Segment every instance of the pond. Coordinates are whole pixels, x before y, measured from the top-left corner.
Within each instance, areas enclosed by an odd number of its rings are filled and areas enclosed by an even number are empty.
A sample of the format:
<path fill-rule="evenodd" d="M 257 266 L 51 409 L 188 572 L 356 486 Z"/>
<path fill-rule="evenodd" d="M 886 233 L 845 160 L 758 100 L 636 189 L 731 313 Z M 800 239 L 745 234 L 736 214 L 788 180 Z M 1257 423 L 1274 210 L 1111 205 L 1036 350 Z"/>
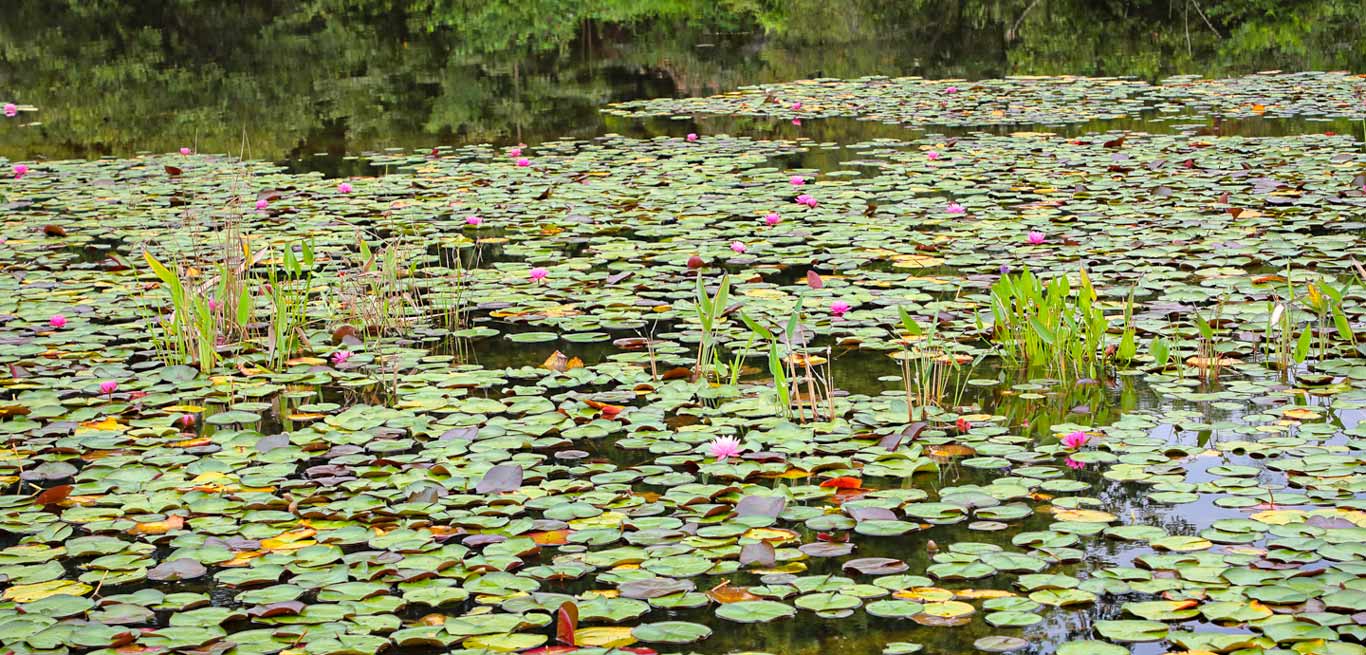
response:
<path fill-rule="evenodd" d="M 72 4 L 21 6 L 0 21 L 11 44 L 0 56 L 16 115 L 0 119 L 0 325 L 0 435 L 0 645 L 18 654 L 367 655 L 374 653 L 1100 653 L 1366 654 L 1366 423 L 1366 76 L 1331 69 L 1363 70 L 1360 27 L 1347 3 L 1306 2 L 1317 24 L 1279 20 L 1235 2 L 1137 4 L 1121 12 L 1082 2 L 763 3 L 761 7 L 605 2 L 588 11 L 549 3 L 386 10 L 373 3 L 186 4 L 177 19 L 150 24 L 138 7 Z"/>

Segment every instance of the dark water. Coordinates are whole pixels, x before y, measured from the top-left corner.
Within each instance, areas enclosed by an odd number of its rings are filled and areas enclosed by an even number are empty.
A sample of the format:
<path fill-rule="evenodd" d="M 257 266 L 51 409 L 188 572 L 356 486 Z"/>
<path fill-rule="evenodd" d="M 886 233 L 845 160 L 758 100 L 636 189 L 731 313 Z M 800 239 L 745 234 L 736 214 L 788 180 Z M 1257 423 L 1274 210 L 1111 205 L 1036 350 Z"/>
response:
<path fill-rule="evenodd" d="M 719 120 L 698 127 L 668 120 L 632 121 L 600 115 L 605 103 L 648 97 L 710 95 L 743 85 L 824 76 L 899 75 L 981 78 L 1018 74 L 1130 75 L 1154 81 L 1171 74 L 1236 75 L 1262 70 L 1366 69 L 1360 0 L 1306 0 L 1284 3 L 1207 0 L 1186 5 L 1170 0 L 1099 2 L 1091 0 L 775 0 L 725 3 L 700 0 L 437 2 L 381 2 L 377 0 L 217 0 L 90 2 L 83 0 L 11 0 L 0 13 L 0 99 L 38 108 L 0 123 L 0 155 L 13 159 L 113 157 L 185 147 L 279 161 L 327 155 L 306 167 L 337 175 L 369 172 L 354 156 L 369 151 L 485 142 L 518 143 L 618 132 L 637 135 L 680 134 L 692 129 L 846 142 L 904 132 L 898 127 L 851 121 L 797 128 L 780 122 Z"/>

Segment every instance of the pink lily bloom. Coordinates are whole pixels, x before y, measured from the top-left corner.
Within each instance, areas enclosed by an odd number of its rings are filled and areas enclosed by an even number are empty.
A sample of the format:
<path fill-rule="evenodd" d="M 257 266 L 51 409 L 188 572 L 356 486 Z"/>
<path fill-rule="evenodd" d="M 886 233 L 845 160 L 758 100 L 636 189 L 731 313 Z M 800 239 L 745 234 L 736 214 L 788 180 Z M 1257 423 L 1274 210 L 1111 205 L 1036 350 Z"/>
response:
<path fill-rule="evenodd" d="M 49 318 L 49 325 L 54 329 L 61 329 L 67 324 L 67 320 L 63 314 L 55 314 Z"/>
<path fill-rule="evenodd" d="M 1090 437 L 1085 432 L 1079 431 L 1069 433 L 1061 438 L 1062 445 L 1068 449 L 1075 450 L 1080 448 L 1090 441 Z"/>
<path fill-rule="evenodd" d="M 836 318 L 841 318 L 851 309 L 851 305 L 844 301 L 835 301 L 831 304 L 830 311 Z"/>
<path fill-rule="evenodd" d="M 723 462 L 730 457 L 737 456 L 743 449 L 738 438 L 726 436 L 724 437 L 718 437 L 708 443 L 708 453 L 719 462 Z"/>
<path fill-rule="evenodd" d="M 1029 231 L 1027 234 L 1027 240 L 1030 245 L 1038 245 L 1045 242 L 1045 236 L 1042 232 L 1034 231 Z"/>

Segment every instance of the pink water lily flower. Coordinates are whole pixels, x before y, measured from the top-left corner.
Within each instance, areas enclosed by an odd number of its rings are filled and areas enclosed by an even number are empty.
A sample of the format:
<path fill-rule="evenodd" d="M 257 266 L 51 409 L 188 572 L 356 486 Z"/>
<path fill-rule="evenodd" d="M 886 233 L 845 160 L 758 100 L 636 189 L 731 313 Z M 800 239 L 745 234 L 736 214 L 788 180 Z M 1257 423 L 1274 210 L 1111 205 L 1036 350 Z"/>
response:
<path fill-rule="evenodd" d="M 520 157 L 522 154 L 522 149 L 519 147 L 512 147 L 507 152 L 508 157 Z"/>
<path fill-rule="evenodd" d="M 467 225 L 476 226 L 476 227 L 481 225 L 483 221 L 482 217 L 475 215 L 471 215 L 466 217 L 465 221 Z"/>
<path fill-rule="evenodd" d="M 945 93 L 952 94 L 954 94 L 958 92 L 958 88 L 955 86 L 950 86 L 945 89 Z"/>
<path fill-rule="evenodd" d="M 65 316 L 61 314 L 55 314 L 49 318 L 49 326 L 56 329 L 61 329 L 67 324 L 67 320 Z"/>
<path fill-rule="evenodd" d="M 184 155 L 188 155 L 192 154 L 192 149 L 188 147 L 181 147 L 179 150 L 180 154 Z"/>
<path fill-rule="evenodd" d="M 1027 240 L 1029 244 L 1038 245 L 1045 242 L 1045 236 L 1042 232 L 1034 231 L 1029 231 L 1027 234 Z"/>
<path fill-rule="evenodd" d="M 14 179 L 20 179 L 26 175 L 30 170 L 28 166 L 24 164 L 15 164 L 13 167 Z"/>
<path fill-rule="evenodd" d="M 789 180 L 791 185 L 796 186 L 801 186 L 807 183 L 805 177 L 793 175 Z"/>
<path fill-rule="evenodd" d="M 799 102 L 795 102 L 791 107 L 791 109 L 795 111 L 800 110 L 802 109 L 803 105 L 803 103 Z"/>
<path fill-rule="evenodd" d="M 1080 448 L 1090 441 L 1090 437 L 1084 431 L 1076 431 L 1067 434 L 1061 438 L 1062 445 L 1068 449 L 1075 450 Z"/>
<path fill-rule="evenodd" d="M 812 196 L 808 194 L 802 194 L 796 197 L 796 203 L 812 208 L 815 208 L 818 204 L 817 200 Z"/>
<path fill-rule="evenodd" d="M 687 142 L 693 142 L 697 141 L 698 137 L 697 133 L 688 133 L 685 138 Z"/>
<path fill-rule="evenodd" d="M 3 112 L 5 116 L 9 117 L 13 117 L 17 116 L 18 108 L 16 104 L 12 103 L 5 103 L 3 107 Z"/>
<path fill-rule="evenodd" d="M 775 212 L 772 212 L 764 216 L 764 221 L 766 225 L 773 226 L 779 224 L 781 220 L 781 218 L 779 214 Z"/>
<path fill-rule="evenodd" d="M 196 424 L 196 417 L 192 414 L 187 413 L 181 415 L 178 420 L 178 423 L 185 429 L 190 429 Z"/>
<path fill-rule="evenodd" d="M 724 437 L 718 437 L 708 443 L 708 453 L 718 462 L 723 462 L 730 457 L 737 456 L 743 449 L 738 438 L 726 436 Z"/>
<path fill-rule="evenodd" d="M 747 250 L 747 246 L 743 243 L 739 241 L 735 241 L 730 244 L 730 249 L 735 252 L 741 254 L 745 253 Z"/>
<path fill-rule="evenodd" d="M 258 210 L 264 210 L 268 208 L 269 204 L 268 200 L 263 198 L 257 200 L 254 207 Z"/>
<path fill-rule="evenodd" d="M 950 202 L 946 208 L 946 212 L 950 214 L 959 215 L 963 214 L 967 211 L 962 205 L 956 202 Z"/>
<path fill-rule="evenodd" d="M 341 182 L 337 187 L 337 192 L 344 194 L 351 193 L 353 189 L 352 185 L 347 182 Z"/>
<path fill-rule="evenodd" d="M 838 318 L 842 318 L 851 308 L 850 304 L 844 301 L 834 301 L 831 305 L 830 310 L 833 315 Z"/>
<path fill-rule="evenodd" d="M 526 158 L 519 158 L 516 162 L 517 167 L 526 167 L 530 166 L 530 160 Z"/>
<path fill-rule="evenodd" d="M 99 388 L 100 392 L 105 395 L 110 395 L 116 391 L 118 387 L 117 381 L 107 380 L 100 383 Z"/>
<path fill-rule="evenodd" d="M 529 274 L 529 278 L 533 281 L 539 283 L 548 277 L 548 269 L 541 267 L 531 268 Z"/>
<path fill-rule="evenodd" d="M 342 350 L 341 351 L 337 351 L 331 354 L 330 358 L 329 358 L 334 366 L 339 366 L 346 363 L 353 355 L 353 352 Z"/>
<path fill-rule="evenodd" d="M 927 156 L 928 160 L 933 161 L 937 161 L 940 157 L 940 152 L 931 150 L 927 152 Z"/>

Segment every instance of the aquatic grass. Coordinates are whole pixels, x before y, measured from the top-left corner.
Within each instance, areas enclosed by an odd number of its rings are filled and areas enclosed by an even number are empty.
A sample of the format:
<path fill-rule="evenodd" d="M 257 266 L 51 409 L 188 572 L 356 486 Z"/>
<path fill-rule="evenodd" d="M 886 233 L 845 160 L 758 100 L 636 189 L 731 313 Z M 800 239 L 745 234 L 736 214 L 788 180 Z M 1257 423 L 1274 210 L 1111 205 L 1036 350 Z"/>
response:
<path fill-rule="evenodd" d="M 475 244 L 471 264 L 467 266 L 461 253 L 457 251 L 451 255 L 451 266 L 447 267 L 447 271 L 441 278 L 444 288 L 434 293 L 428 293 L 421 296 L 429 307 L 437 313 L 439 322 L 448 330 L 459 330 L 469 327 L 469 296 L 475 277 L 475 271 L 479 268 L 483 255 L 482 246 Z"/>
<path fill-rule="evenodd" d="M 751 351 L 757 335 L 751 331 L 747 336 L 744 345 L 734 351 L 729 361 L 724 363 L 724 370 L 718 369 L 716 373 L 719 379 L 724 379 L 729 387 L 738 387 L 743 370 L 743 366 Z M 653 357 L 653 349 L 651 351 Z"/>
<path fill-rule="evenodd" d="M 339 281 L 339 300 L 353 321 L 358 324 L 358 331 L 368 335 L 391 334 L 401 332 L 412 324 L 422 304 L 417 285 L 418 259 L 415 255 L 416 248 L 408 245 L 401 236 L 380 244 L 375 250 L 361 234 L 357 233 L 356 239 L 359 262 L 354 265 L 347 276 Z M 465 278 L 461 275 L 458 279 L 463 283 Z"/>
<path fill-rule="evenodd" d="M 1329 343 L 1334 332 L 1343 341 L 1354 347 L 1356 343 L 1355 335 L 1343 309 L 1344 297 L 1350 290 L 1353 283 L 1349 280 L 1341 289 L 1331 285 L 1324 278 L 1306 284 L 1306 296 L 1309 306 L 1317 316 L 1317 327 L 1316 332 L 1319 336 L 1318 359 L 1325 359 L 1329 352 Z M 1329 329 L 1330 320 L 1332 329 Z"/>
<path fill-rule="evenodd" d="M 894 354 L 901 368 L 901 379 L 907 412 L 907 423 L 927 419 L 929 408 L 942 409 L 960 406 L 971 375 L 987 356 L 985 352 L 973 357 L 952 347 L 950 341 L 941 338 L 937 321 L 932 319 L 927 322 L 928 327 L 922 327 L 904 307 L 897 307 L 903 336 L 898 342 L 903 349 Z M 915 411 L 917 407 L 921 409 L 918 417 Z"/>
<path fill-rule="evenodd" d="M 201 259 L 177 250 L 173 259 L 165 263 L 146 247 L 142 248 L 143 261 L 168 294 L 169 312 L 163 310 L 165 305 L 148 299 L 141 303 L 146 321 L 153 326 L 153 340 L 163 363 L 195 366 L 206 374 L 219 363 L 218 347 L 239 343 L 247 338 L 247 325 L 253 321 L 256 308 L 248 280 L 250 270 L 266 253 L 253 253 L 249 241 L 242 236 L 240 212 L 228 212 L 218 231 L 221 237 L 215 249 Z M 181 218 L 188 221 L 188 208 Z M 240 177 L 233 177 L 234 189 Z M 214 271 L 212 275 L 205 276 L 203 271 Z"/>
<path fill-rule="evenodd" d="M 990 304 L 993 321 L 990 327 L 990 337 L 1005 362 L 1010 366 L 1041 370 L 1065 380 L 1099 376 L 1106 361 L 1105 340 L 1109 322 L 1098 302 L 1098 296 L 1085 269 L 1080 269 L 1080 285 L 1075 294 L 1067 277 L 1059 276 L 1045 283 L 1026 268 L 1017 274 L 1004 274 L 991 286 Z"/>
<path fill-rule="evenodd" d="M 1283 380 L 1288 378 L 1293 365 L 1303 365 L 1314 350 L 1319 360 L 1329 357 L 1331 341 L 1339 340 L 1355 349 L 1357 345 L 1356 336 L 1344 308 L 1347 295 L 1365 272 L 1354 262 L 1353 277 L 1345 281 L 1339 289 L 1322 278 L 1303 283 L 1304 293 L 1297 293 L 1293 269 L 1287 264 L 1284 275 L 1263 277 L 1270 285 L 1271 298 L 1267 300 L 1267 319 L 1264 327 L 1262 352 L 1264 359 L 1280 371 Z M 1309 316 L 1301 323 L 1299 318 L 1305 314 Z"/>
<path fill-rule="evenodd" d="M 226 342 L 230 334 L 244 334 L 244 326 L 251 320 L 254 305 L 247 289 L 225 264 L 218 277 L 219 283 L 197 284 L 189 274 L 189 267 L 176 264 L 174 269 L 159 260 L 149 250 L 143 250 L 143 260 L 169 296 L 169 312 L 163 312 L 154 306 L 149 308 L 148 319 L 153 326 L 153 340 L 163 361 L 169 365 L 195 365 L 204 373 L 211 372 L 219 360 L 216 348 Z M 212 292 L 217 289 L 217 300 Z"/>
<path fill-rule="evenodd" d="M 1195 366 L 1202 380 L 1206 382 L 1218 380 L 1221 372 L 1226 363 L 1222 355 L 1213 325 L 1220 323 L 1223 307 L 1222 301 L 1213 308 L 1211 319 L 1207 319 L 1197 311 L 1192 312 L 1191 318 L 1197 330 L 1197 350 L 1193 358 L 1186 361 Z"/>
<path fill-rule="evenodd" d="M 269 369 L 282 370 L 288 361 L 307 343 L 306 327 L 309 319 L 309 306 L 313 288 L 313 277 L 312 272 L 315 262 L 314 250 L 310 242 L 304 241 L 299 255 L 295 255 L 293 245 L 286 244 L 282 249 L 282 256 L 278 261 L 273 259 L 267 273 L 268 282 L 260 287 L 260 293 L 265 297 L 268 310 L 265 360 Z"/>
<path fill-rule="evenodd" d="M 789 419 L 792 415 L 790 370 L 780 349 L 777 335 L 742 311 L 738 314 L 742 321 L 750 331 L 753 336 L 762 339 L 767 345 L 767 355 L 766 359 L 769 372 L 772 377 L 775 403 L 778 415 Z"/>
<path fill-rule="evenodd" d="M 780 415 L 787 418 L 795 417 L 801 423 L 807 422 L 807 408 L 810 408 L 810 421 L 821 420 L 820 405 L 825 404 L 824 420 L 831 421 L 835 419 L 833 371 L 831 351 L 827 346 L 824 357 L 812 355 L 801 335 L 801 298 L 800 294 L 785 327 L 779 332 L 764 326 L 744 312 L 739 314 L 742 321 L 750 330 L 751 338 L 746 347 L 757 337 L 767 343 L 767 365 L 773 381 L 774 396 Z"/>
<path fill-rule="evenodd" d="M 722 275 L 714 295 L 708 293 L 702 273 L 698 269 L 695 282 L 694 314 L 697 319 L 700 329 L 698 348 L 693 371 L 694 378 L 705 380 L 719 379 L 723 364 L 720 364 L 717 340 L 718 329 L 727 311 L 727 303 L 729 298 L 730 280 L 728 275 Z"/>

